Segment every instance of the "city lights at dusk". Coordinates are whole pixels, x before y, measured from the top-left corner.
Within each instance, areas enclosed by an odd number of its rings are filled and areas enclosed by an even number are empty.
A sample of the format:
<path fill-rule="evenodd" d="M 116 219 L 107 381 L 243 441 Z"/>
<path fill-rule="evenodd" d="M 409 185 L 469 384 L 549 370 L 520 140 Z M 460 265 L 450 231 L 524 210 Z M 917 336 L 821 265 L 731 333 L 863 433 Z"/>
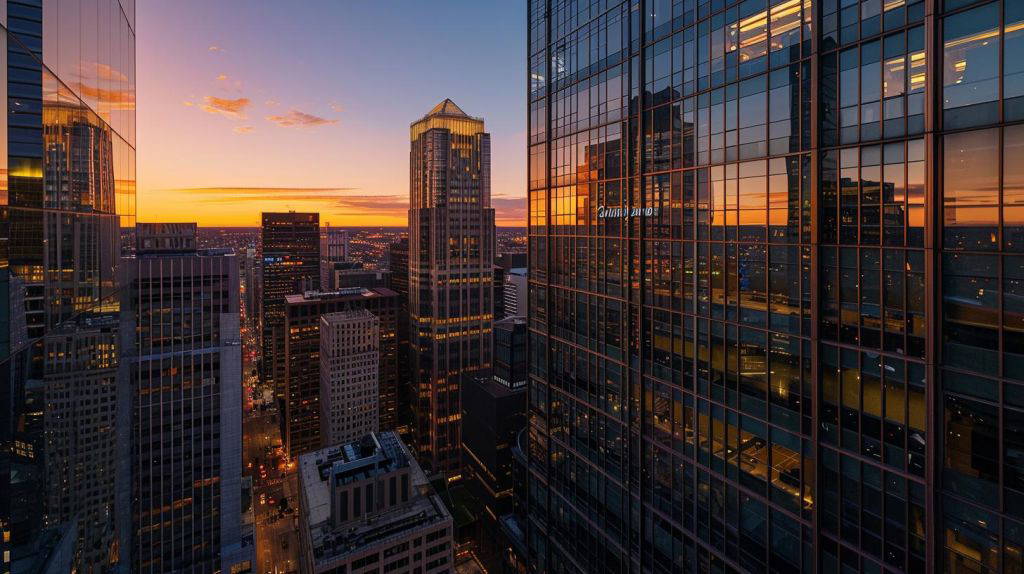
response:
<path fill-rule="evenodd" d="M 0 574 L 1024 574 L 1024 57 L 1024 0 L 0 0 L 0 98 L 7 104 L 0 132 Z"/>

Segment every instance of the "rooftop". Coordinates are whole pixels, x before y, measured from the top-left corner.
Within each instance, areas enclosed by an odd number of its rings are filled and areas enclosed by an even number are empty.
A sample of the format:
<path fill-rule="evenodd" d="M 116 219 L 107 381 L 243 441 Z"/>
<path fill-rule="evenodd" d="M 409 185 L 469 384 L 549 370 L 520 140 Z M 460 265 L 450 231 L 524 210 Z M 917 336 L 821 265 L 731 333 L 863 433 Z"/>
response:
<path fill-rule="evenodd" d="M 494 328 L 505 327 L 521 325 L 525 325 L 527 322 L 525 316 L 519 315 L 514 316 L 509 316 L 494 322 Z"/>
<path fill-rule="evenodd" d="M 475 134 L 482 133 L 484 129 L 484 122 L 482 118 L 473 117 L 468 115 L 450 99 L 446 99 L 433 107 L 425 116 L 411 123 L 411 139 L 414 141 L 424 132 L 434 128 L 447 129 L 454 134 L 468 136 Z"/>
<path fill-rule="evenodd" d="M 344 322 L 353 320 L 368 319 L 372 319 L 376 320 L 376 316 L 367 309 L 364 308 L 328 313 L 321 315 L 321 324 L 332 324 L 340 322 Z"/>
<path fill-rule="evenodd" d="M 347 554 L 359 551 L 368 546 L 405 536 L 411 531 L 448 520 L 451 516 L 431 487 L 426 477 L 395 432 L 370 433 L 358 441 L 343 445 L 331 447 L 299 456 L 299 477 L 307 505 L 305 511 L 315 561 L 319 563 L 333 561 Z M 382 474 L 408 466 L 413 494 L 408 502 L 390 508 L 369 518 L 362 518 L 335 526 L 331 524 L 331 483 L 344 484 Z"/>
<path fill-rule="evenodd" d="M 388 288 L 380 287 L 373 288 L 357 287 L 352 287 L 331 291 L 307 291 L 301 294 L 297 294 L 285 295 L 286 303 L 291 305 L 328 299 L 343 297 L 385 297 L 398 295 L 397 293 Z"/>
<path fill-rule="evenodd" d="M 471 390 L 470 386 L 476 386 L 488 394 L 494 399 L 500 399 L 524 394 L 526 390 L 525 385 L 514 388 L 494 380 L 493 377 L 475 377 L 474 380 L 467 382 L 464 389 Z"/>
<path fill-rule="evenodd" d="M 141 222 L 136 224 L 136 250 L 138 255 L 166 255 L 195 254 L 197 245 L 197 224 L 193 222 L 183 222 L 149 223 Z"/>

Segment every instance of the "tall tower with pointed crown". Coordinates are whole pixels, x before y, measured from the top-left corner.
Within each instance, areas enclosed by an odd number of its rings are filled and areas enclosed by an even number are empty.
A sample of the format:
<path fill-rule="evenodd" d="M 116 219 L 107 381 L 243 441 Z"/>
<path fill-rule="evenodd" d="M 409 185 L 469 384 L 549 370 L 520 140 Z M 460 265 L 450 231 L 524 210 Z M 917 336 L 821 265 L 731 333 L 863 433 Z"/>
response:
<path fill-rule="evenodd" d="M 411 362 L 413 375 L 416 446 L 422 465 L 451 478 L 461 473 L 461 412 L 460 391 L 462 381 L 490 367 L 493 302 L 494 211 L 490 206 L 490 141 L 482 119 L 470 117 L 448 98 L 411 126 L 409 238 L 409 297 Z"/>

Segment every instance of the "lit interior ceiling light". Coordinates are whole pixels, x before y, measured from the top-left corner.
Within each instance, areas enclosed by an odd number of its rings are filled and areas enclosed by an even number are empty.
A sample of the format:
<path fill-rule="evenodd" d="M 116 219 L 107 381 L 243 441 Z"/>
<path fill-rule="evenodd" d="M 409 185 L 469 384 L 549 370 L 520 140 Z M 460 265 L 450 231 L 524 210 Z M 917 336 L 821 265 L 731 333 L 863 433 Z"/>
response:
<path fill-rule="evenodd" d="M 743 32 L 751 30 L 760 27 L 764 27 L 767 22 L 767 12 L 761 12 L 759 13 L 740 21 L 739 26 L 740 31 Z"/>
<path fill-rule="evenodd" d="M 998 36 L 998 28 L 993 28 L 972 35 L 948 41 L 944 45 L 947 50 L 951 48 L 977 43 Z"/>
<path fill-rule="evenodd" d="M 773 20 L 798 13 L 800 9 L 800 0 L 789 0 L 789 1 L 774 7 L 771 10 L 771 16 Z"/>

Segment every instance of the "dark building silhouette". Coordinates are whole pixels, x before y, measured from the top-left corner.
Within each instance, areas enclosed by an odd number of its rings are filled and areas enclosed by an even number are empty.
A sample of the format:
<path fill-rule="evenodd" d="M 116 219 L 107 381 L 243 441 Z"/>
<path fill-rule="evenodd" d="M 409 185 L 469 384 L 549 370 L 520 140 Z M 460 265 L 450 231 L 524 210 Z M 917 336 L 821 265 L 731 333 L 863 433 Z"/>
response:
<path fill-rule="evenodd" d="M 392 283 L 389 270 L 373 269 L 366 269 L 358 262 L 333 263 L 328 275 L 327 290 L 334 290 L 352 287 L 389 287 Z"/>
<path fill-rule="evenodd" d="M 525 317 L 509 317 L 495 322 L 494 329 L 494 356 L 493 379 L 500 384 L 512 389 L 525 388 L 528 380 L 527 373 L 527 322 Z"/>
<path fill-rule="evenodd" d="M 416 386 L 411 373 L 412 358 L 409 342 L 409 268 L 408 264 L 409 248 L 408 238 L 404 237 L 398 241 L 389 245 L 388 252 L 388 274 L 389 286 L 396 293 L 397 307 L 397 357 L 399 383 L 396 428 L 409 443 L 414 420 L 412 403 L 416 396 Z"/>
<path fill-rule="evenodd" d="M 259 321 L 260 315 L 259 308 L 262 301 L 260 285 L 261 275 L 261 262 L 254 247 L 250 247 L 238 254 L 240 261 L 240 274 L 244 287 L 244 298 L 245 312 L 244 323 L 254 332 L 259 332 Z"/>
<path fill-rule="evenodd" d="M 125 479 L 118 495 L 119 555 L 132 572 L 230 571 L 254 560 L 253 547 L 242 542 L 242 375 L 239 265 L 230 249 L 196 250 L 196 223 L 138 223 L 136 256 L 125 260 L 122 297 L 120 383 L 129 392 L 129 404 L 119 423 L 120 442 L 119 465 Z"/>
<path fill-rule="evenodd" d="M 513 511 L 514 501 L 513 494 L 515 465 L 512 452 L 518 436 L 526 424 L 526 385 L 527 379 L 526 348 L 527 330 L 525 318 L 512 317 L 494 322 L 494 359 L 493 376 L 481 377 L 465 383 L 462 388 L 464 466 L 469 488 L 484 508 L 479 512 L 481 521 L 476 554 L 491 569 L 501 569 L 504 540 L 498 520 Z"/>
<path fill-rule="evenodd" d="M 261 341 L 262 349 L 260 373 L 264 384 L 272 384 L 279 399 L 283 397 L 282 374 L 284 364 L 281 358 L 285 342 L 285 333 L 282 329 L 284 322 L 284 297 L 319 288 L 320 272 L 320 246 L 319 213 L 263 213 L 260 242 L 261 258 Z"/>

